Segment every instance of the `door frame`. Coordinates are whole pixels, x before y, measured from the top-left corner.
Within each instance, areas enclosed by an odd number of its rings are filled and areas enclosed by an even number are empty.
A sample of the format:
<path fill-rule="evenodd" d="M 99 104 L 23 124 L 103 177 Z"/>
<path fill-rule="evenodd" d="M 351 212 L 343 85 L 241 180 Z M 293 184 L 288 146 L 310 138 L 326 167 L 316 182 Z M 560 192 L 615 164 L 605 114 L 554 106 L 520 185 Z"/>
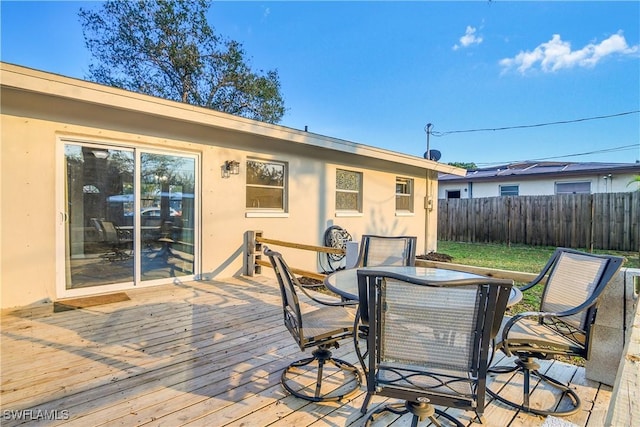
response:
<path fill-rule="evenodd" d="M 134 227 L 134 280 L 130 282 L 117 283 L 104 285 L 83 287 L 74 289 L 67 289 L 67 233 L 68 219 L 66 196 L 66 188 L 65 145 L 70 144 L 85 146 L 107 147 L 114 149 L 132 150 L 134 157 L 134 212 L 139 212 L 137 208 L 140 204 L 140 158 L 142 152 L 149 153 L 182 156 L 193 158 L 195 163 L 194 180 L 194 226 L 196 230 L 194 234 L 194 257 L 193 274 L 178 277 L 182 281 L 194 280 L 200 276 L 202 247 L 201 240 L 202 231 L 201 222 L 201 161 L 202 157 L 200 152 L 176 149 L 168 149 L 129 143 L 123 140 L 107 140 L 66 135 L 57 135 L 56 140 L 55 202 L 56 220 L 55 232 L 56 242 L 55 258 L 56 268 L 56 298 L 79 297 L 167 284 L 175 282 L 176 277 L 170 277 L 161 279 L 141 281 L 141 262 L 140 257 L 142 245 L 140 238 L 140 221 Z"/>

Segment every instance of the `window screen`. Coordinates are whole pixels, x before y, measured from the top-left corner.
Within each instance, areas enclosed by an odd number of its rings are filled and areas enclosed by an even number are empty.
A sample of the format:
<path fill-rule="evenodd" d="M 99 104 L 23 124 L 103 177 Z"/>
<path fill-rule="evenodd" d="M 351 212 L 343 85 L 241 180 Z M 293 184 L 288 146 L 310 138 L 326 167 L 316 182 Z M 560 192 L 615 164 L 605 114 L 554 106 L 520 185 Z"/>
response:
<path fill-rule="evenodd" d="M 556 183 L 556 194 L 591 194 L 591 182 L 564 182 L 562 183 Z"/>

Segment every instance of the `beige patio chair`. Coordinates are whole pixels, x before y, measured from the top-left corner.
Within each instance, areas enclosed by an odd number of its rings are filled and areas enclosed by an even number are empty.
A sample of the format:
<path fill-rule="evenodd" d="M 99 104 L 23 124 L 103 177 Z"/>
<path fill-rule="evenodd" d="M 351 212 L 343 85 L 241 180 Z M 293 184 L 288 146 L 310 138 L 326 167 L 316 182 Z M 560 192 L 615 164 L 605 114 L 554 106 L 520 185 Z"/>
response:
<path fill-rule="evenodd" d="M 356 265 L 358 267 L 395 266 L 415 266 L 415 255 L 416 251 L 417 237 L 413 236 L 391 236 L 363 235 L 360 246 L 358 261 Z M 366 357 L 367 353 L 366 348 L 363 352 L 361 340 L 366 339 L 367 331 L 367 326 L 359 323 L 359 317 L 356 322 L 358 334 L 354 334 L 354 343 L 356 354 L 365 373 L 367 369 Z"/>
<path fill-rule="evenodd" d="M 348 306 L 354 306 L 357 302 L 320 299 L 304 289 L 288 267 L 281 254 L 264 247 L 264 253 L 269 259 L 275 271 L 281 293 L 284 318 L 284 323 L 301 350 L 316 347 L 311 357 L 291 363 L 281 374 L 281 384 L 288 392 L 297 397 L 315 402 L 338 401 L 358 391 L 361 384 L 361 375 L 354 365 L 332 356 L 331 347 L 337 348 L 340 341 L 352 338 L 355 313 L 355 309 Z M 302 292 L 307 299 L 306 304 L 302 305 L 298 297 L 298 291 Z M 323 387 L 323 379 L 330 374 L 332 378 L 328 387 Z M 316 378 L 309 382 L 309 376 Z M 336 386 L 337 381 L 343 382 Z"/>
<path fill-rule="evenodd" d="M 462 423 L 451 415 L 432 406 L 436 405 L 472 411 L 482 420 L 485 404 L 486 378 L 490 345 L 500 326 L 513 283 L 509 280 L 486 278 L 469 279 L 445 282 L 437 282 L 389 272 L 358 270 L 358 285 L 360 301 L 359 309 L 363 324 L 368 325 L 368 354 L 367 394 L 360 412 L 365 414 L 373 395 L 401 399 L 406 402 L 384 406 L 371 412 L 365 422 L 366 426 L 380 413 L 388 411 L 398 414 L 413 414 L 412 425 L 427 418 L 436 425 L 443 421 L 461 427 Z"/>
<path fill-rule="evenodd" d="M 520 313 L 504 319 L 501 331 L 497 337 L 497 348 L 509 356 L 516 355 L 515 366 L 503 366 L 492 368 L 490 372 L 501 373 L 517 371 L 523 375 L 523 386 L 522 401 L 515 402 L 504 397 L 498 392 L 487 390 L 490 395 L 504 403 L 524 411 L 540 415 L 568 416 L 577 412 L 581 405 L 580 399 L 574 390 L 539 371 L 538 359 L 552 359 L 557 356 L 562 356 L 588 358 L 591 341 L 591 330 L 596 316 L 598 299 L 605 287 L 621 266 L 623 259 L 615 256 L 596 255 L 565 248 L 558 248 L 540 273 L 533 281 L 520 289 L 525 292 L 546 279 L 538 311 Z M 563 392 L 551 408 L 541 408 L 535 403 L 530 402 L 531 382 L 532 375 Z M 570 399 L 565 403 L 563 398 L 566 394 Z"/>
<path fill-rule="evenodd" d="M 414 236 L 389 236 L 363 235 L 362 237 L 357 265 L 359 267 L 382 266 L 415 266 L 415 261 L 416 246 L 417 238 Z"/>

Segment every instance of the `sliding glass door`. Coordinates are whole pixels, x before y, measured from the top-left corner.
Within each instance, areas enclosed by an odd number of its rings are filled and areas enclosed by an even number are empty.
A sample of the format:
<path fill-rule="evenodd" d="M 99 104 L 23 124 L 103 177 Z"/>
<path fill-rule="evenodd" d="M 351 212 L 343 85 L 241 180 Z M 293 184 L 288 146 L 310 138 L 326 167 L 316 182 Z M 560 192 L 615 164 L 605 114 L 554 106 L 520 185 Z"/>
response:
<path fill-rule="evenodd" d="M 179 153 L 155 152 L 134 148 L 109 146 L 98 144 L 64 141 L 64 206 L 62 214 L 64 231 L 64 292 L 98 287 L 102 290 L 131 287 L 144 283 L 162 283 L 176 277 L 195 275 L 197 256 L 197 201 L 196 196 L 197 156 Z M 88 289 L 86 293 L 96 292 Z"/>
<path fill-rule="evenodd" d="M 145 281 L 194 274 L 194 239 L 195 211 L 194 207 L 195 173 L 195 159 L 174 155 L 141 153 L 140 191 L 140 208 L 138 216 L 143 245 L 141 253 L 141 279 Z"/>

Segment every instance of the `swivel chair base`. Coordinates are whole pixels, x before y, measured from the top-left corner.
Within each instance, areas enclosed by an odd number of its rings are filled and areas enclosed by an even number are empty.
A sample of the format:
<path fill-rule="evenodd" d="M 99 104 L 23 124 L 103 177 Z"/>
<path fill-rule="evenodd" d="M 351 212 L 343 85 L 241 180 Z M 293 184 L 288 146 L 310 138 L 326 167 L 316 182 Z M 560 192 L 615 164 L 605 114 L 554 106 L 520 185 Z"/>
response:
<path fill-rule="evenodd" d="M 422 399 L 425 401 L 415 402 L 407 401 L 403 403 L 389 404 L 381 407 L 371 412 L 365 421 L 364 425 L 365 427 L 369 426 L 376 416 L 384 412 L 391 412 L 395 414 L 402 415 L 409 413 L 413 414 L 412 427 L 416 427 L 419 421 L 427 419 L 437 426 L 441 425 L 440 420 L 435 417 L 436 414 L 447 419 L 456 427 L 465 427 L 462 423 L 452 416 L 436 408 L 430 404 L 428 399 Z"/>
<path fill-rule="evenodd" d="M 341 359 L 333 358 L 330 350 L 324 347 L 320 347 L 312 352 L 313 357 L 303 359 L 290 364 L 283 372 L 281 376 L 281 384 L 289 393 L 299 398 L 314 402 L 320 402 L 339 401 L 348 397 L 358 391 L 362 382 L 360 373 L 355 366 Z M 353 383 L 347 390 L 343 390 L 342 385 L 336 389 L 342 391 L 338 394 L 327 393 L 322 395 L 322 389 L 323 372 L 326 365 L 332 365 L 345 372 L 345 378 L 344 384 Z M 300 375 L 299 369 L 313 364 L 317 364 L 317 377 L 315 382 L 315 386 L 301 387 L 295 387 L 290 384 L 296 383 L 288 375 Z M 303 392 L 307 389 L 313 389 L 313 394 Z"/>
<path fill-rule="evenodd" d="M 501 396 L 488 388 L 486 390 L 489 395 L 501 402 L 505 404 L 525 412 L 543 416 L 569 416 L 578 412 L 581 406 L 581 401 L 576 392 L 569 387 L 550 377 L 539 372 L 540 366 L 533 358 L 528 358 L 524 359 L 518 359 L 513 367 L 498 366 L 490 369 L 489 372 L 494 373 L 508 373 L 516 371 L 521 371 L 523 376 L 523 400 L 522 404 L 511 401 Z M 563 392 L 560 401 L 567 395 L 572 401 L 572 405 L 569 409 L 561 411 L 545 410 L 530 407 L 530 378 L 531 374 L 537 377 L 542 381 Z"/>

